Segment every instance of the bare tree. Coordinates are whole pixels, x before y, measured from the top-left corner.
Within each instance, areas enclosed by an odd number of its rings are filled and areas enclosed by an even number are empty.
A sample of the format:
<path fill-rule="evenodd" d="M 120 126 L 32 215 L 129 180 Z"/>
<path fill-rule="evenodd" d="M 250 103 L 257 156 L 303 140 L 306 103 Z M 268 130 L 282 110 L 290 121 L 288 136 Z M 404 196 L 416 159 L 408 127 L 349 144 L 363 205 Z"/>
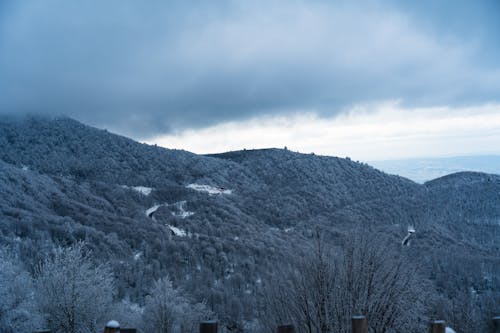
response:
<path fill-rule="evenodd" d="M 295 261 L 295 266 L 280 269 L 282 275 L 268 287 L 265 293 L 267 306 L 261 319 L 266 327 L 270 332 L 275 330 L 276 325 L 294 323 L 299 332 L 316 333 L 324 333 L 331 332 L 331 310 L 333 302 L 335 273 L 330 249 L 326 249 L 323 242 L 318 238 L 311 255 Z"/>
<path fill-rule="evenodd" d="M 371 238 L 366 235 L 357 237 L 352 237 L 335 258 L 336 273 L 335 280 L 334 308 L 332 317 L 336 332 L 349 332 L 349 323 L 351 316 L 359 314 L 367 315 L 369 322 L 371 332 L 417 332 L 425 329 L 424 313 L 427 311 L 424 302 L 432 287 L 418 274 L 417 267 L 406 260 L 399 251 L 392 251 L 390 245 L 384 243 L 380 240 Z"/>
<path fill-rule="evenodd" d="M 267 316 L 263 320 L 270 331 L 278 324 L 294 323 L 299 331 L 309 333 L 350 332 L 350 319 L 353 315 L 362 314 L 368 316 L 370 332 L 417 332 L 425 328 L 424 314 L 426 310 L 423 302 L 428 288 L 424 280 L 420 278 L 416 268 L 404 260 L 400 253 L 392 251 L 378 240 L 373 240 L 368 237 L 357 237 L 349 240 L 343 248 L 335 251 L 328 249 L 319 238 L 311 255 L 298 261 L 296 265 L 284 275 L 285 279 L 271 285 L 267 302 Z"/>
<path fill-rule="evenodd" d="M 84 243 L 79 243 L 67 248 L 57 248 L 52 256 L 46 259 L 37 269 L 36 273 L 37 299 L 41 309 L 45 316 L 49 325 L 55 332 L 74 333 L 95 332 L 103 327 L 108 312 L 112 304 L 114 292 L 113 277 L 111 271 L 107 266 L 94 264 L 89 255 L 84 249 Z"/>

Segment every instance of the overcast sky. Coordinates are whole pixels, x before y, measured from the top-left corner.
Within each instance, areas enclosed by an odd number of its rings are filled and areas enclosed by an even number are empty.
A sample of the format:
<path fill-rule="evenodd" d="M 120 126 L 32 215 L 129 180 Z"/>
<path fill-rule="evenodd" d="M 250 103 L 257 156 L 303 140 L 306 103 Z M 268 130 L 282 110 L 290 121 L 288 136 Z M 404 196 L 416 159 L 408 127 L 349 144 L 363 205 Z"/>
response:
<path fill-rule="evenodd" d="M 237 1 L 28 0 L 24 1 L 1 0 L 0 5 L 0 113 L 64 115 L 147 142 L 203 153 L 233 149 L 287 146 L 291 149 L 368 160 L 426 156 L 440 156 L 500 153 L 500 1 L 375 1 L 295 1 L 291 0 Z"/>

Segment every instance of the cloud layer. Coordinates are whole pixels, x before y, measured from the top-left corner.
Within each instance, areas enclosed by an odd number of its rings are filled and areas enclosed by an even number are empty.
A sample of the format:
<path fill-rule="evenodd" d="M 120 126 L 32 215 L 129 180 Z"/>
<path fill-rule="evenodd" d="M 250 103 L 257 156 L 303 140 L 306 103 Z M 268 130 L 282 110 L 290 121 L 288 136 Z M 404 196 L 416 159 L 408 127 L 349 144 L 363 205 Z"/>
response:
<path fill-rule="evenodd" d="M 355 160 L 368 161 L 385 160 L 399 158 L 443 157 L 479 154 L 500 154 L 500 104 L 492 104 L 479 107 L 467 107 L 453 108 L 445 107 L 423 108 L 406 108 L 394 101 L 372 105 L 358 106 L 341 115 L 329 118 L 317 116 L 313 114 L 303 114 L 292 117 L 274 116 L 253 118 L 249 120 L 228 122 L 200 129 L 192 129 L 169 135 L 152 138 L 149 143 L 172 148 L 186 149 L 198 153 L 210 153 L 234 150 L 274 147 L 282 148 L 286 146 L 292 150 L 306 153 L 313 152 L 317 154 L 333 156 L 348 156 Z"/>
<path fill-rule="evenodd" d="M 26 113 L 65 114 L 94 125 L 103 126 L 141 139 L 162 133 L 213 125 L 225 121 L 249 119 L 261 115 L 295 115 L 308 112 L 327 118 L 349 110 L 354 105 L 398 99 L 403 105 L 420 106 L 452 105 L 461 106 L 500 101 L 500 65 L 492 56 L 497 35 L 480 26 L 489 25 L 484 8 L 469 8 L 478 14 L 460 22 L 463 9 L 456 11 L 453 1 L 439 8 L 430 6 L 431 14 L 419 7 L 402 7 L 390 2 L 367 1 L 357 5 L 348 2 L 312 1 L 218 1 L 207 3 L 195 1 L 157 1 L 141 2 L 125 0 L 70 2 L 61 0 L 2 2 L 0 9 L 0 113 Z M 438 23 L 448 16 L 450 24 Z"/>

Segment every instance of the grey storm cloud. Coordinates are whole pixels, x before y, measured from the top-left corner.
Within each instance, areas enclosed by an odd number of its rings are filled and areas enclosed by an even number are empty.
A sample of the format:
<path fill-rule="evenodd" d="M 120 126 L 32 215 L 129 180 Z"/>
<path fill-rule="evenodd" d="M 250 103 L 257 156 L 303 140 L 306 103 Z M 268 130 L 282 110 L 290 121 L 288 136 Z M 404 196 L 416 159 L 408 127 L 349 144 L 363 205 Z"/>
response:
<path fill-rule="evenodd" d="M 500 97 L 500 65 L 492 53 L 498 52 L 498 20 L 493 17 L 500 7 L 495 1 L 481 3 L 448 1 L 437 7 L 425 1 L 416 6 L 401 7 L 395 2 L 368 1 L 359 3 L 322 1 L 157 1 L 99 0 L 79 1 L 52 0 L 8 1 L 0 2 L 0 113 L 67 115 L 91 124 L 103 126 L 140 138 L 190 127 L 201 127 L 225 121 L 243 119 L 260 115 L 296 113 L 306 111 L 326 116 L 335 115 L 353 105 L 392 99 L 418 105 L 467 105 L 499 101 Z"/>

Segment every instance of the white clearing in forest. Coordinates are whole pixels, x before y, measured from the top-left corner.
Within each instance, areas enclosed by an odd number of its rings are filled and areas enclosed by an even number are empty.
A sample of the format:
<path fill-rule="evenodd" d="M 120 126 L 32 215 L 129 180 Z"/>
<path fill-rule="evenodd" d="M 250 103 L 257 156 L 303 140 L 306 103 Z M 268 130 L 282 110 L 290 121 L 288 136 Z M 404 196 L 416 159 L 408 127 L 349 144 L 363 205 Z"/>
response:
<path fill-rule="evenodd" d="M 135 186 L 130 188 L 138 192 L 147 196 L 151 193 L 153 189 L 149 187 L 139 186 Z"/>
<path fill-rule="evenodd" d="M 194 190 L 196 191 L 209 193 L 207 194 L 212 195 L 216 195 L 225 194 L 227 195 L 232 194 L 232 190 L 223 188 L 224 187 L 216 187 L 208 185 L 197 184 L 193 183 L 186 186 L 186 187 Z"/>
<path fill-rule="evenodd" d="M 449 327 L 446 327 L 445 329 L 445 333 L 456 333 L 456 331 Z"/>
<path fill-rule="evenodd" d="M 122 187 L 127 189 L 131 189 L 144 195 L 147 196 L 152 193 L 153 188 L 149 187 L 141 186 L 137 186 L 129 187 L 131 186 L 122 185 Z"/>
<path fill-rule="evenodd" d="M 24 171 L 28 171 L 29 169 L 29 167 L 25 165 L 24 166 L 23 164 L 21 169 Z"/>

